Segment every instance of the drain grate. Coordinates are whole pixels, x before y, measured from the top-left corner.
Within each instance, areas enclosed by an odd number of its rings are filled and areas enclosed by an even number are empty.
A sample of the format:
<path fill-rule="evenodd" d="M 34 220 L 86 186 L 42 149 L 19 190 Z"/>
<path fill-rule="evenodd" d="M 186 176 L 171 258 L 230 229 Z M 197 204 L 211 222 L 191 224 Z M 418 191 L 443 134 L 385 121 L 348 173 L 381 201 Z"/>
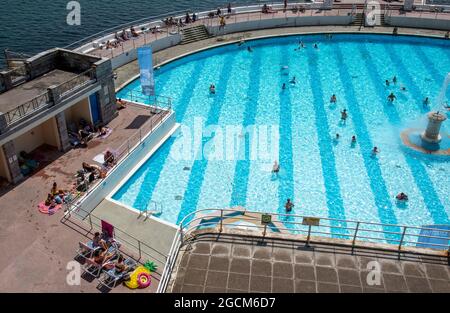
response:
<path fill-rule="evenodd" d="M 178 195 L 176 197 L 175 195 L 175 200 L 181 200 L 184 198 L 182 196 Z"/>
<path fill-rule="evenodd" d="M 191 168 L 187 166 L 186 166 L 182 169 L 185 171 L 189 171 Z"/>

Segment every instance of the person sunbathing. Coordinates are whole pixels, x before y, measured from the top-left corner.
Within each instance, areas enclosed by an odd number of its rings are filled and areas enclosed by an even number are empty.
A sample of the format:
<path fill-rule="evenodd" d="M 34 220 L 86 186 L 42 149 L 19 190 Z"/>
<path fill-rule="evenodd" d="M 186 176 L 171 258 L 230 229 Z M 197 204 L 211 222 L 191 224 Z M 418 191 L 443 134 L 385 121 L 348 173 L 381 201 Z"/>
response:
<path fill-rule="evenodd" d="M 58 189 L 57 184 L 58 183 L 54 182 L 51 189 L 51 194 L 53 195 L 57 195 L 58 193 Z"/>
<path fill-rule="evenodd" d="M 48 207 L 49 211 L 50 210 L 54 208 L 58 203 L 55 201 L 55 197 L 53 195 L 49 193 L 47 196 L 47 198 L 44 203 L 46 207 L 47 205 Z"/>
<path fill-rule="evenodd" d="M 121 36 L 124 41 L 130 40 L 129 39 L 128 35 L 125 29 L 123 29 L 122 34 Z"/>
<path fill-rule="evenodd" d="M 113 49 L 114 47 L 113 43 L 112 42 L 108 40 L 106 44 L 106 49 Z"/>
<path fill-rule="evenodd" d="M 121 255 L 120 255 L 117 261 L 114 265 L 115 271 L 117 274 L 121 273 L 127 270 L 128 267 L 125 265 L 123 256 Z"/>
<path fill-rule="evenodd" d="M 135 29 L 133 25 L 130 29 L 131 33 L 133 37 L 138 37 L 139 35 Z"/>
<path fill-rule="evenodd" d="M 94 251 L 93 257 L 89 259 L 89 260 L 98 264 L 104 264 L 114 256 L 114 254 L 110 253 L 105 249 L 101 247 L 100 248 Z"/>
<path fill-rule="evenodd" d="M 96 232 L 92 240 L 92 246 L 95 248 L 99 247 L 104 249 L 105 250 L 109 249 L 108 248 L 106 241 L 103 239 L 101 237 L 99 232 Z"/>
<path fill-rule="evenodd" d="M 120 42 L 124 40 L 119 36 L 118 32 L 117 31 L 115 34 L 115 38 L 117 42 Z"/>
<path fill-rule="evenodd" d="M 116 101 L 117 106 L 118 104 L 118 109 L 121 109 L 126 108 L 126 101 L 125 101 L 120 98 Z"/>
<path fill-rule="evenodd" d="M 114 165 L 115 159 L 113 153 L 111 151 L 107 150 L 104 155 L 104 162 L 106 166 L 113 165 Z"/>
<path fill-rule="evenodd" d="M 98 171 L 99 173 L 102 169 L 101 167 L 95 164 L 89 164 L 85 162 L 82 162 L 82 167 L 85 171 L 90 173 L 93 172 Z"/>
<path fill-rule="evenodd" d="M 85 126 L 84 128 L 80 127 L 78 131 L 79 140 L 80 140 L 82 144 L 85 144 L 92 138 L 93 134 L 94 133 L 90 132 Z"/>

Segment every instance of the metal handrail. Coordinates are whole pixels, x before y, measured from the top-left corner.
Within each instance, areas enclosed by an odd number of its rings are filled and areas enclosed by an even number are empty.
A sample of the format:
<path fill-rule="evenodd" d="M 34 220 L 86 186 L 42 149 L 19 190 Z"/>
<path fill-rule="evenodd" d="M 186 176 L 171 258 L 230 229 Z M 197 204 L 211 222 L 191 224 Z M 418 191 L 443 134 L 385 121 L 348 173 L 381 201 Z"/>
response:
<path fill-rule="evenodd" d="M 126 99 L 127 99 L 132 102 L 135 102 L 148 105 L 149 104 L 158 109 L 165 109 L 170 110 L 172 107 L 172 99 L 173 98 L 161 95 L 146 96 L 144 95 L 140 92 L 132 91 L 133 90 L 126 92 Z"/>
<path fill-rule="evenodd" d="M 64 82 L 56 87 L 58 92 L 58 95 L 62 98 L 64 97 L 75 90 L 90 84 L 95 83 L 96 79 L 94 76 L 94 69 L 90 69 L 86 71 L 65 82 Z"/>
<path fill-rule="evenodd" d="M 9 111 L 5 113 L 6 122 L 8 126 L 22 119 L 27 116 L 31 115 L 34 112 L 50 104 L 51 103 L 50 98 L 48 92 L 46 92 L 28 101 Z"/>
<path fill-rule="evenodd" d="M 8 126 L 30 115 L 34 112 L 52 103 L 52 99 L 51 99 L 48 91 L 41 94 L 11 110 L 5 113 L 6 121 Z M 56 87 L 59 95 L 62 98 L 66 96 L 70 93 L 79 88 L 95 82 L 95 79 L 93 75 L 93 69 L 90 69 L 61 84 Z"/>

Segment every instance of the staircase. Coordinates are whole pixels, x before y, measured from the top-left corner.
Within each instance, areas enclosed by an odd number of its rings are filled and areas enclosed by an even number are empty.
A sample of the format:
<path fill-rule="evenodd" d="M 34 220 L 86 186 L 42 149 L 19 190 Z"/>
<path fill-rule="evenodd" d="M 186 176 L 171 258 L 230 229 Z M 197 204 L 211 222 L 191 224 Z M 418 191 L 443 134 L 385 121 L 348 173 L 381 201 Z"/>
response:
<path fill-rule="evenodd" d="M 212 37 L 208 32 L 207 28 L 203 25 L 198 25 L 200 26 L 196 26 L 183 29 L 183 38 L 181 42 L 181 44 L 186 44 L 197 41 L 203 40 Z"/>
<path fill-rule="evenodd" d="M 380 25 L 378 26 L 386 26 L 385 20 L 385 16 L 384 14 L 380 14 L 379 18 L 380 22 Z"/>
<path fill-rule="evenodd" d="M 351 24 L 351 25 L 356 26 L 362 27 L 364 23 L 363 13 L 357 13 L 354 20 Z"/>

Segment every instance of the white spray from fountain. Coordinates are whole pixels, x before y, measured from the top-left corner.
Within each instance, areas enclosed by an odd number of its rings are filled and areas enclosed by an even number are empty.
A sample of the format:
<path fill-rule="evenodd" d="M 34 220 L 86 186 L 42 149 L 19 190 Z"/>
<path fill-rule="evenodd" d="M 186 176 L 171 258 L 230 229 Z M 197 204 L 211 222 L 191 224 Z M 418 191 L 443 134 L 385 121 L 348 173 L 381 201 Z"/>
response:
<path fill-rule="evenodd" d="M 446 105 L 446 103 L 445 102 L 447 89 L 450 83 L 450 71 L 446 76 L 442 85 L 441 90 L 437 98 L 436 105 L 437 109 L 435 110 L 438 111 L 442 110 L 444 105 Z"/>

